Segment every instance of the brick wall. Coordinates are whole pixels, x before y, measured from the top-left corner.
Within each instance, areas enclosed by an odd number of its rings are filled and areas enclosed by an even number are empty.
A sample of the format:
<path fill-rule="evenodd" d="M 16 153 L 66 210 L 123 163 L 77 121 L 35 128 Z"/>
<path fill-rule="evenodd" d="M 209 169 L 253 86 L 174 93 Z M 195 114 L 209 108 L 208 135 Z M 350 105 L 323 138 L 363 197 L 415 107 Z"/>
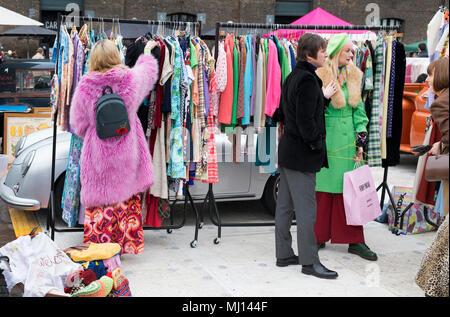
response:
<path fill-rule="evenodd" d="M 134 17 L 138 19 L 153 20 L 157 18 L 157 12 L 166 12 L 167 14 L 181 12 L 189 13 L 195 15 L 199 13 L 206 13 L 206 25 L 203 27 L 214 27 L 217 21 L 227 21 L 257 23 L 265 23 L 267 14 L 273 14 L 275 5 L 275 0 L 236 0 L 230 1 L 226 0 L 167 0 L 163 1 L 133 0 L 120 0 L 115 2 L 104 0 L 85 0 L 85 10 L 94 10 L 96 16 L 113 17 L 120 17 L 130 19 Z"/>
<path fill-rule="evenodd" d="M 201 27 L 205 28 L 214 27 L 217 21 L 228 21 L 254 23 L 265 23 L 267 14 L 275 14 L 275 0 L 164 0 L 84 0 L 84 10 L 93 10 L 98 17 L 117 17 L 129 19 L 133 18 L 155 20 L 158 12 L 174 13 L 181 12 L 193 14 L 206 13 L 206 24 Z M 365 24 L 366 17 L 369 13 L 364 10 L 369 3 L 377 3 L 380 8 L 380 18 L 398 18 L 404 20 L 404 35 L 403 42 L 407 44 L 427 39 L 426 38 L 427 25 L 440 5 L 448 5 L 449 0 L 396 0 L 312 0 L 313 8 L 319 7 L 353 24 Z M 29 8 L 35 9 L 37 14 L 34 18 L 38 19 L 40 0 L 22 0 L 18 1 L 0 0 L 0 5 L 27 16 L 29 15 Z M 23 55 L 26 49 L 26 41 L 3 37 L 0 40 L 6 49 L 17 49 Z M 30 41 L 31 52 L 34 52 L 38 44 L 37 40 Z M 0 27 L 0 32 L 4 31 L 13 27 Z"/>
<path fill-rule="evenodd" d="M 366 18 L 369 13 L 364 10 L 369 3 L 375 3 L 379 5 L 380 11 L 380 18 L 396 18 L 404 20 L 404 34 L 403 43 L 407 44 L 424 40 L 428 37 L 426 33 L 428 24 L 440 6 L 444 4 L 448 6 L 448 0 L 429 0 L 425 1 L 419 0 L 405 0 L 401 1 L 383 0 L 313 0 L 313 8 L 320 7 L 344 20 L 357 25 L 366 24 Z"/>

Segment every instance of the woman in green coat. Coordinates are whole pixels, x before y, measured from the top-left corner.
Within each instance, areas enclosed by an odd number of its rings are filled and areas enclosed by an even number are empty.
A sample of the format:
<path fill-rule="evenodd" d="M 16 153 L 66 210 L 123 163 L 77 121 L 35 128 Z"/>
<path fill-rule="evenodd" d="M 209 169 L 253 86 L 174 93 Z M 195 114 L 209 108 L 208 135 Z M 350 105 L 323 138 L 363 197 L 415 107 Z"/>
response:
<path fill-rule="evenodd" d="M 364 105 L 361 99 L 361 90 L 362 72 L 352 63 L 353 51 L 353 44 L 346 33 L 342 33 L 331 38 L 327 47 L 328 58 L 325 66 L 318 69 L 317 74 L 322 79 L 324 88 L 333 80 L 337 83 L 338 90 L 331 98 L 330 105 L 325 112 L 326 140 L 329 168 L 322 168 L 317 175 L 316 185 L 317 215 L 315 227 L 316 238 L 320 248 L 324 247 L 326 242 L 331 239 L 331 243 L 349 244 L 349 252 L 360 256 L 365 259 L 373 261 L 377 260 L 377 255 L 365 244 L 363 226 L 347 226 L 343 198 L 343 179 L 344 173 L 353 170 L 356 162 L 361 160 L 363 148 L 366 141 L 368 119 L 365 112 Z"/>

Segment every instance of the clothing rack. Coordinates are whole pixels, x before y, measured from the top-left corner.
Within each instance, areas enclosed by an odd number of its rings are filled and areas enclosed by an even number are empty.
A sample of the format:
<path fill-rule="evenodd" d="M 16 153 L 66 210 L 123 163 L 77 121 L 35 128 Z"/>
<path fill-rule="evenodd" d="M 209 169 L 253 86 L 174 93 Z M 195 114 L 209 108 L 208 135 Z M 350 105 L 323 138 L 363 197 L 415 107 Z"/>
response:
<path fill-rule="evenodd" d="M 223 28 L 244 29 L 253 30 L 258 29 L 275 31 L 279 29 L 288 29 L 297 30 L 301 29 L 308 30 L 356 30 L 379 31 L 397 31 L 400 26 L 370 26 L 362 25 L 344 26 L 322 25 L 302 25 L 268 24 L 240 23 L 216 22 L 215 56 L 216 59 L 218 55 L 218 47 L 220 36 L 220 29 Z M 219 244 L 221 239 L 221 227 L 250 227 L 271 226 L 275 226 L 275 222 L 251 223 L 223 223 L 221 219 L 220 212 L 215 201 L 213 188 L 213 184 L 209 184 L 208 192 L 205 199 L 208 203 L 209 212 L 209 216 L 214 225 L 218 226 L 218 236 L 214 240 L 214 244 Z M 388 169 L 385 167 L 383 183 L 379 186 L 377 190 L 383 187 L 383 201 L 386 188 L 393 203 L 392 195 L 389 190 L 386 182 L 387 180 Z M 213 216 L 213 211 L 215 212 L 216 220 Z M 296 226 L 296 221 L 291 224 Z M 396 214 L 396 219 L 398 223 L 397 212 Z"/>
<path fill-rule="evenodd" d="M 58 69 L 60 45 L 60 29 L 64 18 L 66 23 L 68 18 L 78 18 L 84 21 L 93 22 L 121 23 L 140 24 L 171 26 L 178 29 L 181 25 L 186 27 L 193 25 L 199 29 L 195 32 L 200 35 L 201 27 L 201 23 L 197 22 L 160 21 L 148 20 L 133 20 L 110 18 L 106 18 L 79 16 L 77 17 L 70 16 L 65 16 L 58 13 L 57 20 L 57 49 L 56 70 Z M 57 129 L 58 108 L 57 107 L 54 114 L 53 131 L 52 160 L 51 181 L 50 210 L 47 214 L 47 231 L 51 228 L 51 238 L 53 241 L 55 232 L 75 232 L 84 231 L 84 228 L 59 228 L 55 227 L 55 208 L 56 204 L 55 197 L 55 175 L 56 153 Z M 197 246 L 198 236 L 198 229 L 201 228 L 198 212 L 189 190 L 189 186 L 186 182 L 184 189 L 184 194 L 185 198 L 184 203 L 184 216 L 182 222 L 178 225 L 173 225 L 173 214 L 171 211 L 170 221 L 172 225 L 157 227 L 143 226 L 143 230 L 167 230 L 168 233 L 171 233 L 173 229 L 178 229 L 184 226 L 186 218 L 187 204 L 189 202 L 194 212 L 196 222 L 194 238 L 190 245 L 194 248 Z M 171 205 L 171 209 L 178 200 L 176 199 Z"/>
<path fill-rule="evenodd" d="M 381 188 L 382 190 L 381 195 L 380 206 L 381 210 L 383 210 L 386 191 L 387 193 L 390 201 L 393 207 L 394 217 L 394 225 L 392 230 L 390 231 L 394 234 L 399 235 L 398 230 L 397 228 L 396 228 L 399 223 L 399 222 L 401 218 L 401 227 L 403 224 L 403 219 L 405 214 L 412 205 L 406 208 L 403 212 L 401 216 L 400 215 L 400 211 L 396 205 L 391 192 L 387 183 L 388 171 L 389 166 L 385 166 L 384 169 L 383 181 L 382 182 L 377 188 L 377 193 Z"/>

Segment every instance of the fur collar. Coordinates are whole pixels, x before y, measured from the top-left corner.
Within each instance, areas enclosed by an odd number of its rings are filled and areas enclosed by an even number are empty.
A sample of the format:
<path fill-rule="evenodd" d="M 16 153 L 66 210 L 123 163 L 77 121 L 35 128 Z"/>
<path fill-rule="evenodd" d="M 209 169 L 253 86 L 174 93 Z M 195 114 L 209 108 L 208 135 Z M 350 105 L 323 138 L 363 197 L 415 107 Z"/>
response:
<path fill-rule="evenodd" d="M 353 64 L 350 64 L 346 66 L 347 72 L 347 78 L 346 85 L 348 92 L 348 99 L 346 102 L 344 93 L 342 89 L 338 83 L 338 91 L 331 98 L 331 102 L 332 106 L 336 109 L 340 109 L 346 106 L 347 104 L 351 107 L 356 108 L 360 101 L 361 95 L 361 87 L 362 79 L 363 75 L 361 70 Z M 324 67 L 318 68 L 316 71 L 317 74 L 321 79 L 323 83 L 323 87 L 325 87 L 330 83 L 332 79 L 332 75 L 331 66 L 327 63 Z"/>

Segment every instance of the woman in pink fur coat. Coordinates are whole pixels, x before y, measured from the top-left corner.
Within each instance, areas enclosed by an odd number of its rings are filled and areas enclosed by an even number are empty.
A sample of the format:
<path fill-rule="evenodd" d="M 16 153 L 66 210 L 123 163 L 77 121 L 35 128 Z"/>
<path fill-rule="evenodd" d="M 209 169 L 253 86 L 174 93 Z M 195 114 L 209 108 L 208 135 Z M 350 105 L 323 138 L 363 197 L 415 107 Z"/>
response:
<path fill-rule="evenodd" d="M 141 212 L 141 193 L 149 188 L 153 183 L 153 168 L 148 146 L 137 112 L 139 106 L 144 98 L 152 89 L 157 79 L 158 73 L 157 60 L 149 53 L 157 44 L 153 41 L 148 41 L 144 54 L 139 57 L 134 67 L 130 69 L 121 63 L 117 46 L 110 40 L 101 40 L 94 45 L 89 62 L 89 71 L 81 79 L 74 94 L 70 110 L 70 124 L 75 134 L 84 139 L 80 164 L 81 193 L 80 194 L 81 202 L 86 206 L 85 225 L 85 242 L 115 242 L 121 244 L 123 253 L 141 253 L 143 249 L 143 238 Z M 109 85 L 113 91 L 121 96 L 127 108 L 130 125 L 130 130 L 127 134 L 102 140 L 96 134 L 96 102 L 102 94 L 103 87 Z M 131 232 L 127 229 L 129 223 Z"/>

